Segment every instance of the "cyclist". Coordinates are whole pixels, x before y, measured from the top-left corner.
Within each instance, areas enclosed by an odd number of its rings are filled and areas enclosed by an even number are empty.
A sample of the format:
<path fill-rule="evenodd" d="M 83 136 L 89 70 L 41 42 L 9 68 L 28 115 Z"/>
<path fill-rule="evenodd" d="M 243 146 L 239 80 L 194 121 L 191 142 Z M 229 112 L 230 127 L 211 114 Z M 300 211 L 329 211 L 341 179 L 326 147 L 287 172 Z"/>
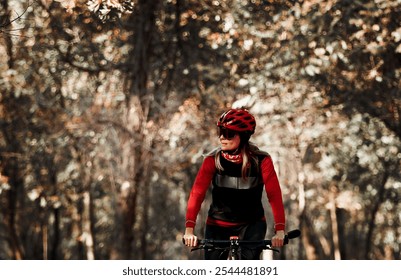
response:
<path fill-rule="evenodd" d="M 193 247 L 197 245 L 197 237 L 194 233 L 197 217 L 209 186 L 212 185 L 212 202 L 209 209 L 205 232 L 205 239 L 227 240 L 232 236 L 238 236 L 243 240 L 261 240 L 265 238 L 267 227 L 262 201 L 263 188 L 266 193 L 273 213 L 275 234 L 272 238 L 272 246 L 277 247 L 283 246 L 285 234 L 285 216 L 280 185 L 270 156 L 249 141 L 256 128 L 256 122 L 254 116 L 245 109 L 230 109 L 222 114 L 217 123 L 218 134 L 221 145 L 206 155 L 193 184 L 188 201 L 184 236 L 183 237 L 185 245 Z M 242 248 L 242 259 L 259 259 L 262 249 Z M 223 259 L 227 256 L 222 252 L 205 250 L 205 259 Z"/>

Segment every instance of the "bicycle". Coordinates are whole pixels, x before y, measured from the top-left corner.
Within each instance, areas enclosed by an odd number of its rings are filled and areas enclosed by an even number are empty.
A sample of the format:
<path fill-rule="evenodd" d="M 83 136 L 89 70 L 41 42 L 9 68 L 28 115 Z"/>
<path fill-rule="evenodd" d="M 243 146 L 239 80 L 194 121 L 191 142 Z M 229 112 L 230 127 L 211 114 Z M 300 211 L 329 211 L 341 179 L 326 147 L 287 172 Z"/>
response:
<path fill-rule="evenodd" d="M 203 239 L 198 241 L 198 245 L 194 248 L 191 249 L 191 252 L 197 250 L 222 250 L 221 254 L 228 251 L 228 260 L 241 260 L 241 247 L 245 247 L 253 249 L 271 250 L 276 252 L 280 251 L 272 247 L 272 243 L 271 240 L 260 240 L 256 241 L 244 240 L 240 240 L 238 236 L 231 236 L 229 240 L 223 240 Z M 300 230 L 296 229 L 288 232 L 284 240 L 284 245 L 288 244 L 290 239 L 298 238 L 301 234 Z"/>

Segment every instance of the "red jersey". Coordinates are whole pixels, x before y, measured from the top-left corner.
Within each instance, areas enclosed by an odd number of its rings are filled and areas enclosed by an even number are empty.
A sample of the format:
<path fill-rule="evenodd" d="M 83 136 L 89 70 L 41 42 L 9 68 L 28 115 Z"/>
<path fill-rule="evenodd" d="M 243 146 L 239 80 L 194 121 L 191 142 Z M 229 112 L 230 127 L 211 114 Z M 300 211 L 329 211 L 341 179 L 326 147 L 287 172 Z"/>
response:
<path fill-rule="evenodd" d="M 214 154 L 205 158 L 199 171 L 196 177 L 189 197 L 186 218 L 186 227 L 195 227 L 197 217 L 209 186 L 213 185 L 212 194 L 212 202 L 209 209 L 207 223 L 223 226 L 231 226 L 249 223 L 259 220 L 265 219 L 262 203 L 262 194 L 264 189 L 272 209 L 275 225 L 275 230 L 285 230 L 285 216 L 280 185 L 270 156 L 258 156 L 259 160 L 259 166 L 251 165 L 250 172 L 246 180 L 242 179 L 241 170 L 242 164 L 234 163 L 225 159 L 220 155 L 221 164 L 224 170 L 220 170 L 216 169 Z"/>

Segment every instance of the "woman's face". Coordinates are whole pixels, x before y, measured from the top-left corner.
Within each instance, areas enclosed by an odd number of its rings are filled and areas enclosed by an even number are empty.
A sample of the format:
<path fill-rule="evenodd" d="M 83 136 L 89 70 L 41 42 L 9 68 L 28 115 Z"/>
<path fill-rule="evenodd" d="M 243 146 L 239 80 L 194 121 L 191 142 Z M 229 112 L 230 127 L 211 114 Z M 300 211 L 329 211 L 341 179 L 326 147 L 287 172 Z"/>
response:
<path fill-rule="evenodd" d="M 236 134 L 233 138 L 229 139 L 227 139 L 223 136 L 225 135 L 220 135 L 219 139 L 221 144 L 221 149 L 224 151 L 232 151 L 238 148 L 240 144 L 240 138 L 239 134 Z"/>

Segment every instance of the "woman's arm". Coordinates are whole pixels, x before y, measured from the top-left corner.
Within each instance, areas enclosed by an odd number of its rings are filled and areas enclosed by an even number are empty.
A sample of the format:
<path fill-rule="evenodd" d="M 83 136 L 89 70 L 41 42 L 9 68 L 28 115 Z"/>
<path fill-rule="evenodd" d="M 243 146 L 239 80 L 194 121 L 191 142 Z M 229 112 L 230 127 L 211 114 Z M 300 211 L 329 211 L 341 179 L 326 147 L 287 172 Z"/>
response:
<path fill-rule="evenodd" d="M 261 167 L 263 179 L 267 196 L 272 209 L 272 211 L 275 223 L 274 227 L 276 232 L 285 230 L 285 213 L 283 204 L 281 188 L 275 171 L 271 157 L 268 156 L 264 158 L 261 164 Z"/>
<path fill-rule="evenodd" d="M 185 226 L 186 227 L 185 232 L 183 238 L 186 246 L 192 246 L 192 247 L 197 245 L 197 237 L 194 233 L 194 228 L 196 224 L 197 217 L 206 194 L 207 190 L 210 185 L 216 169 L 213 155 L 208 157 L 206 157 L 195 179 L 188 201 Z"/>
<path fill-rule="evenodd" d="M 185 224 L 186 228 L 194 228 L 196 224 L 196 220 L 207 191 L 210 185 L 216 170 L 215 164 L 213 155 L 205 158 L 196 177 L 189 196 L 186 215 L 186 222 Z"/>

